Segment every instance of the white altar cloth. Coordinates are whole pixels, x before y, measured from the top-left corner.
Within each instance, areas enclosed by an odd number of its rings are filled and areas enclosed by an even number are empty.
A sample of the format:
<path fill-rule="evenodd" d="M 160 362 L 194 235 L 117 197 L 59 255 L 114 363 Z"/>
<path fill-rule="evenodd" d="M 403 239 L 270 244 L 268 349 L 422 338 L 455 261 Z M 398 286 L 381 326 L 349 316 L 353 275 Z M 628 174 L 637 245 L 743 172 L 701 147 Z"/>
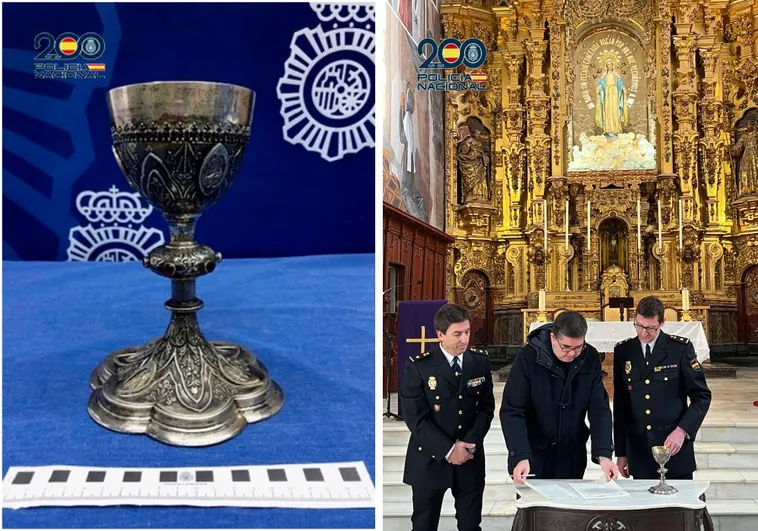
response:
<path fill-rule="evenodd" d="M 596 348 L 598 352 L 612 353 L 616 344 L 625 339 L 636 336 L 636 331 L 632 321 L 588 321 L 588 330 L 585 341 Z M 664 322 L 663 329 L 667 334 L 689 338 L 693 345 L 698 361 L 702 363 L 710 358 L 710 350 L 701 321 L 681 322 Z M 530 333 L 546 323 L 542 322 L 533 322 L 530 326 Z"/>
<path fill-rule="evenodd" d="M 671 495 L 656 495 L 648 492 L 648 488 L 658 484 L 660 480 L 643 480 L 621 479 L 616 482 L 622 489 L 630 493 L 630 496 L 616 498 L 587 500 L 582 497 L 571 487 L 569 483 L 592 483 L 592 480 L 532 480 L 528 481 L 538 486 L 551 484 L 559 485 L 571 493 L 571 497 L 551 500 L 547 499 L 529 487 L 517 485 L 517 491 L 522 497 L 516 501 L 517 509 L 536 507 L 545 507 L 561 509 L 580 510 L 622 511 L 660 509 L 671 507 L 694 509 L 702 509 L 707 504 L 698 498 L 707 491 L 710 482 L 706 481 L 676 480 L 665 481 L 677 489 L 678 493 Z"/>

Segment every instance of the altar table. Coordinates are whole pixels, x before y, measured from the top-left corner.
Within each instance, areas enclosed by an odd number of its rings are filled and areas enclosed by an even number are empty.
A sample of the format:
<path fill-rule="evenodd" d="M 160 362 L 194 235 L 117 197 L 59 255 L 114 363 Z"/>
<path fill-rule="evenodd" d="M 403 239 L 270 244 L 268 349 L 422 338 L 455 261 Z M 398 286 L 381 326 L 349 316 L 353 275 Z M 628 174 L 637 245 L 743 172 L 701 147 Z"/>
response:
<path fill-rule="evenodd" d="M 517 491 L 521 497 L 516 503 L 517 511 L 511 531 L 543 531 L 547 530 L 582 531 L 652 531 L 656 530 L 675 531 L 698 531 L 702 528 L 706 531 L 713 531 L 713 524 L 704 500 L 704 494 L 709 486 L 709 481 L 674 480 L 666 482 L 678 489 L 679 493 L 672 495 L 655 495 L 647 491 L 649 487 L 658 484 L 659 480 L 640 480 L 622 479 L 617 482 L 620 487 L 632 495 L 626 497 L 598 500 L 585 500 L 571 487 L 570 483 L 592 483 L 592 480 L 529 480 L 536 485 L 557 484 L 569 491 L 573 496 L 550 501 L 529 487 L 518 486 Z"/>

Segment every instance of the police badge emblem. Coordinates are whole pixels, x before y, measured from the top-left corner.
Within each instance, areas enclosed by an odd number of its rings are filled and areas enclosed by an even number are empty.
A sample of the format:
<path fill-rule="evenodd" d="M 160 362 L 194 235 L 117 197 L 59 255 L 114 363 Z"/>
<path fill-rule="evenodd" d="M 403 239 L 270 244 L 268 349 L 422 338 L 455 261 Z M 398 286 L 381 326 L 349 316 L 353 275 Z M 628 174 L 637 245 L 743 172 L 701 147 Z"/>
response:
<path fill-rule="evenodd" d="M 428 385 L 430 390 L 435 390 L 437 386 L 437 382 L 435 377 L 434 376 L 430 376 L 428 380 Z"/>
<path fill-rule="evenodd" d="M 630 374 L 632 368 L 631 361 L 626 361 L 625 364 L 625 372 L 627 375 Z"/>

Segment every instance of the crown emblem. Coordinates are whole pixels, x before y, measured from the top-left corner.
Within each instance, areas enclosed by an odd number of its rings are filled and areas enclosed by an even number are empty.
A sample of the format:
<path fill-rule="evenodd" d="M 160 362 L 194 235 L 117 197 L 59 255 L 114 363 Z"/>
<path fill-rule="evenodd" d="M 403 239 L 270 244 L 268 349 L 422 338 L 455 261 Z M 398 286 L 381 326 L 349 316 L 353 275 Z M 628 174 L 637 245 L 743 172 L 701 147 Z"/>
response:
<path fill-rule="evenodd" d="M 69 261 L 140 261 L 152 250 L 166 242 L 163 233 L 157 229 L 141 225 L 153 211 L 153 207 L 145 202 L 138 193 L 123 192 L 113 185 L 108 191 L 83 191 L 76 196 L 76 209 L 90 224 L 72 228 L 69 233 L 69 246 L 67 250 Z"/>

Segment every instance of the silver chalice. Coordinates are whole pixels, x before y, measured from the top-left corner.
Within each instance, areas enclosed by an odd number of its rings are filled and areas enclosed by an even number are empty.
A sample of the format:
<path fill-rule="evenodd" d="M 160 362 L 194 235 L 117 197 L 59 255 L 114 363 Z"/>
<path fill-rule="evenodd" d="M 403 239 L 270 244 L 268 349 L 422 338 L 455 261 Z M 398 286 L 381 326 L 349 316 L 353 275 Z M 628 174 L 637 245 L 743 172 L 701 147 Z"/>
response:
<path fill-rule="evenodd" d="M 671 450 L 665 446 L 652 446 L 652 454 L 655 460 L 660 465 L 658 471 L 661 475 L 659 484 L 649 488 L 649 491 L 654 494 L 667 495 L 675 494 L 679 491 L 674 487 L 666 483 L 665 478 L 665 474 L 667 470 L 665 466 L 671 457 Z"/>
<path fill-rule="evenodd" d="M 129 185 L 162 213 L 170 229 L 170 241 L 152 251 L 143 261 L 144 267 L 171 280 L 171 297 L 164 305 L 172 314 L 164 335 L 140 346 L 127 347 L 112 353 L 93 372 L 89 381 L 93 391 L 87 407 L 92 418 L 101 425 L 117 432 L 144 434 L 168 444 L 183 446 L 202 446 L 220 443 L 240 433 L 247 424 L 265 419 L 279 411 L 283 403 L 283 392 L 269 376 L 266 367 L 246 347 L 223 341 L 208 341 L 199 329 L 197 314 L 204 304 L 196 295 L 196 279 L 214 271 L 222 255 L 194 241 L 195 226 L 203 211 L 218 202 L 233 183 L 249 140 L 255 95 L 250 89 L 228 84 L 204 82 L 154 82 L 117 87 L 108 92 L 113 154 Z"/>

